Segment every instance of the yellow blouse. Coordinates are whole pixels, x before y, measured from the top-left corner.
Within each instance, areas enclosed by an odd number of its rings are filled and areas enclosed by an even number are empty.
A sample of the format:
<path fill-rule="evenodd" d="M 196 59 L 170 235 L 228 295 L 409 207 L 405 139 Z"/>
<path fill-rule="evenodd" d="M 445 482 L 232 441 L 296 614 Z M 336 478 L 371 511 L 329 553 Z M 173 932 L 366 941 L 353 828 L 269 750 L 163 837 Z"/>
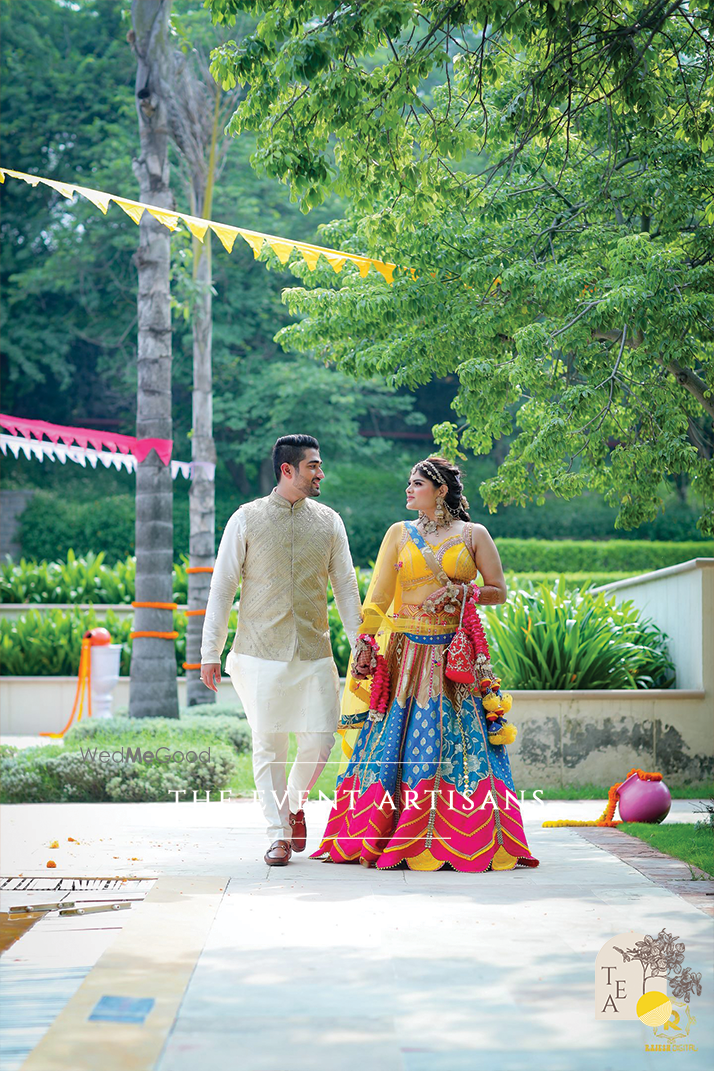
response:
<path fill-rule="evenodd" d="M 386 531 L 363 608 L 363 631 L 372 634 L 385 627 L 399 630 L 399 623 L 393 620 L 403 605 L 417 606 L 421 604 L 443 585 L 427 564 L 422 553 L 410 537 L 403 522 L 399 522 Z M 471 525 L 466 524 L 462 533 L 448 537 L 432 547 L 435 557 L 449 578 L 459 583 L 469 582 L 477 578 L 478 572 L 471 547 Z"/>

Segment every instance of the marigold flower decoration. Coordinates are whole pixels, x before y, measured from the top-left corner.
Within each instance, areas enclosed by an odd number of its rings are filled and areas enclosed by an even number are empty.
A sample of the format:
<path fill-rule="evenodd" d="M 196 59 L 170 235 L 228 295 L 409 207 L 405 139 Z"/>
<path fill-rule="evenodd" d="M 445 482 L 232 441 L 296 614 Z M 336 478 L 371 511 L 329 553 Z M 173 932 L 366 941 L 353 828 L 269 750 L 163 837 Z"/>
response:
<path fill-rule="evenodd" d="M 628 773 L 626 778 L 621 782 L 613 784 L 609 790 L 607 804 L 602 814 L 597 821 L 564 820 L 543 822 L 541 827 L 573 827 L 582 826 L 615 827 L 622 824 L 621 820 L 615 820 L 614 815 L 619 801 L 619 790 L 626 779 L 630 777 L 633 773 L 637 774 L 640 780 L 653 781 L 659 781 L 663 778 L 660 772 L 645 772 L 637 768 L 633 768 Z"/>

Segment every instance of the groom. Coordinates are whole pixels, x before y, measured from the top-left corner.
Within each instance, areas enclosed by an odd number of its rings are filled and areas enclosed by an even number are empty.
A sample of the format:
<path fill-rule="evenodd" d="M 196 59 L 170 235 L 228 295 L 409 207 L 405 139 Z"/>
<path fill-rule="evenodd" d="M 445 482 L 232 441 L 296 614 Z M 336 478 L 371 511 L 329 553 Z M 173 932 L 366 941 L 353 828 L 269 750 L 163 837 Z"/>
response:
<path fill-rule="evenodd" d="M 221 679 L 220 660 L 228 633 L 228 620 L 238 586 L 242 580 L 237 632 L 225 667 L 242 702 L 252 731 L 254 778 L 268 826 L 270 846 L 264 857 L 269 866 L 287 865 L 294 851 L 303 851 L 307 840 L 303 804 L 325 765 L 332 749 L 339 712 L 339 679 L 331 652 L 326 593 L 329 579 L 343 625 L 352 647 L 360 625 L 360 599 L 344 524 L 336 511 L 316 502 L 324 474 L 317 440 L 307 435 L 289 435 L 278 439 L 271 454 L 277 485 L 270 495 L 243 505 L 229 518 L 218 549 L 203 626 L 201 680 L 214 691 Z M 297 756 L 286 785 L 286 766 L 290 731 L 297 735 Z"/>

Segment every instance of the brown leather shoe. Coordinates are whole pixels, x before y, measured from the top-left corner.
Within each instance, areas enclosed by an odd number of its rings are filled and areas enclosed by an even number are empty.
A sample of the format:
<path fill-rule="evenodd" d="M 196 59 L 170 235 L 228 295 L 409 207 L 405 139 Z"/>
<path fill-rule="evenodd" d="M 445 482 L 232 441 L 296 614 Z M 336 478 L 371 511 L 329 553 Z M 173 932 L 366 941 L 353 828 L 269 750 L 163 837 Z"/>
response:
<path fill-rule="evenodd" d="M 296 852 L 302 852 L 306 846 L 306 838 L 307 834 L 304 810 L 300 809 L 297 813 L 289 812 L 289 820 L 292 830 L 291 847 Z"/>
<path fill-rule="evenodd" d="M 275 841 L 269 848 L 264 857 L 264 861 L 270 866 L 284 866 L 288 864 L 292 854 L 292 850 L 288 841 L 280 839 Z"/>

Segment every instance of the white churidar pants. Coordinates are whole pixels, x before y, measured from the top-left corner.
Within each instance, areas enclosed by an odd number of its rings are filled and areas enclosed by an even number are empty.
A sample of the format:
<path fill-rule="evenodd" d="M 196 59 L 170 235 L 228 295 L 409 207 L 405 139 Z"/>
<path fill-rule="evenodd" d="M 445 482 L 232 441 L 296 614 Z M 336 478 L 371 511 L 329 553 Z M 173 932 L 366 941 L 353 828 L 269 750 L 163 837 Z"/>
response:
<path fill-rule="evenodd" d="M 286 784 L 286 769 L 289 741 L 289 732 L 260 733 L 253 730 L 253 764 L 255 784 L 266 820 L 268 838 L 271 843 L 280 839 L 290 841 L 292 832 L 289 822 L 289 811 L 295 813 L 302 808 L 309 792 L 316 782 L 328 759 L 334 743 L 335 732 L 297 732 L 297 755 Z"/>

